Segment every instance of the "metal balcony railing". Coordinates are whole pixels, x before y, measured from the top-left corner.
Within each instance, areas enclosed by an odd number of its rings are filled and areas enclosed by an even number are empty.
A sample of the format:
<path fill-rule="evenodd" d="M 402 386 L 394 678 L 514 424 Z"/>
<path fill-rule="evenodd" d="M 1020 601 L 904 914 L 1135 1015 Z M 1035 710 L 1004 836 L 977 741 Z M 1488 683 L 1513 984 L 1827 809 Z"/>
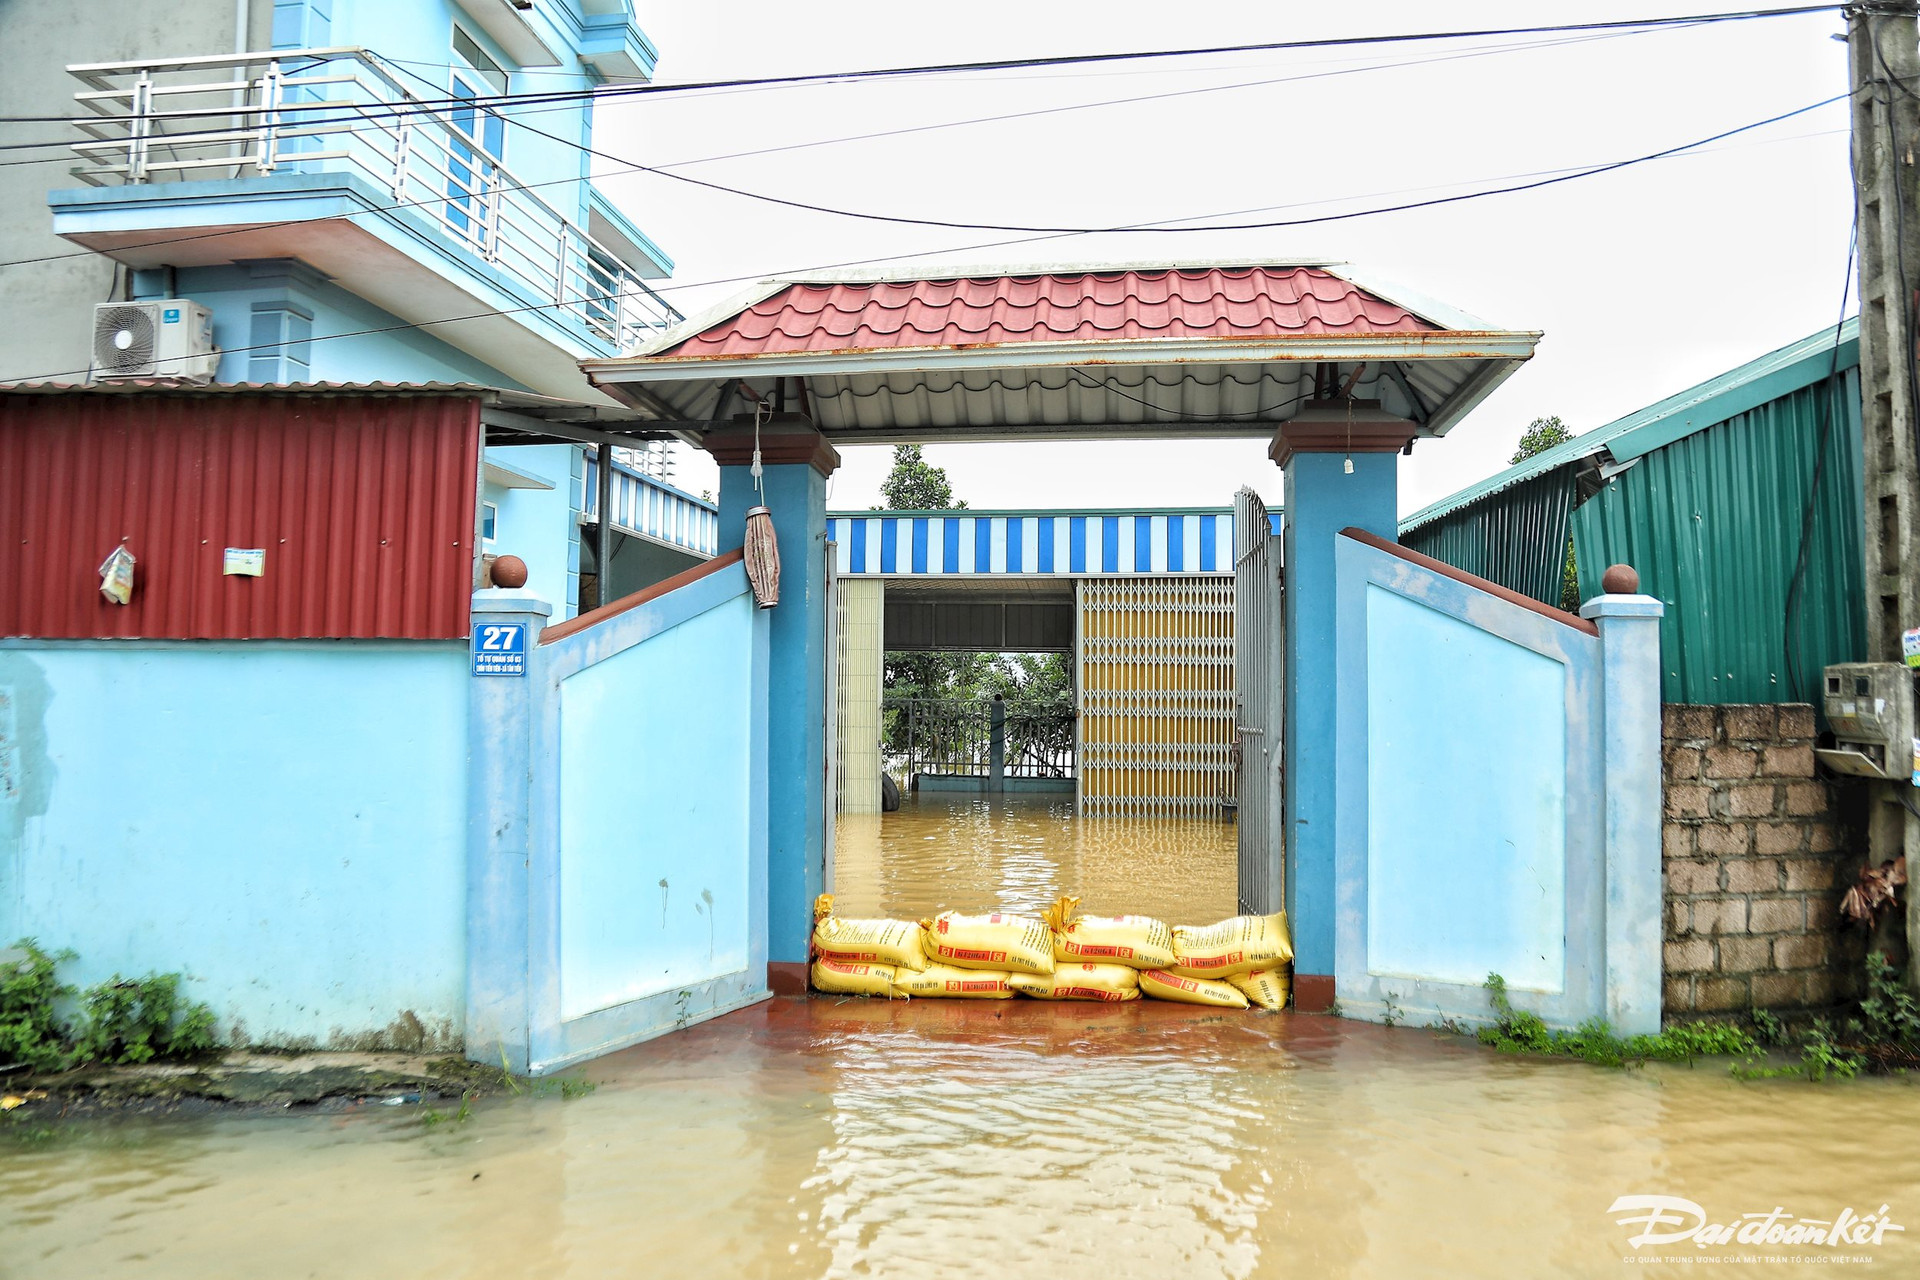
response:
<path fill-rule="evenodd" d="M 88 139 L 72 147 L 85 162 L 73 174 L 92 185 L 176 182 L 293 172 L 354 172 L 387 193 L 394 211 L 418 210 L 449 237 L 529 288 L 555 312 L 567 314 L 617 351 L 625 352 L 683 317 L 609 250 L 503 166 L 499 158 L 512 116 L 450 94 L 423 98 L 408 91 L 371 50 L 343 47 L 68 66 L 68 72 L 87 87 L 74 96 L 85 117 L 75 122 Z"/>

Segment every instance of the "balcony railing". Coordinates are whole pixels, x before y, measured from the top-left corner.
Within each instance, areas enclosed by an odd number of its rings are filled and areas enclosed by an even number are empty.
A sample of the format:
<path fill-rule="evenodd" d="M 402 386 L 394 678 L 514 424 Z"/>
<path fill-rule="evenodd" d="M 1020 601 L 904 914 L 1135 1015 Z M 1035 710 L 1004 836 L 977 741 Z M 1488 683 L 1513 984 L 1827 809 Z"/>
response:
<path fill-rule="evenodd" d="M 85 117 L 75 123 L 88 139 L 72 146 L 85 161 L 73 174 L 92 185 L 175 182 L 292 172 L 353 172 L 380 189 L 391 202 L 382 208 L 423 213 L 448 237 L 531 289 L 553 311 L 567 314 L 617 351 L 625 352 L 682 317 L 606 247 L 503 166 L 498 157 L 512 117 L 451 95 L 423 98 L 412 93 L 368 50 L 344 47 L 73 66 L 67 70 L 87 87 L 74 96 Z M 567 191 L 572 180 L 543 185 Z"/>

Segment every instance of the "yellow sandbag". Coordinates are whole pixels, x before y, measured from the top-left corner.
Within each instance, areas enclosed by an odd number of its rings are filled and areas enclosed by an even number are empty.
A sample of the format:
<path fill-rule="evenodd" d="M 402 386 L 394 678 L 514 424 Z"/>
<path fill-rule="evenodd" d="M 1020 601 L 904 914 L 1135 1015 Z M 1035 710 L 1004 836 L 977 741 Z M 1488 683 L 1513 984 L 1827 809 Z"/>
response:
<path fill-rule="evenodd" d="M 920 998 L 954 998 L 999 999 L 1011 998 L 1015 993 L 1009 982 L 1012 975 L 1006 972 L 956 968 L 945 964 L 931 963 L 921 972 L 898 969 L 891 989 L 897 995 Z"/>
<path fill-rule="evenodd" d="M 963 968 L 1049 974 L 1054 970 L 1052 935 L 1045 921 L 1035 917 L 999 912 L 984 916 L 967 916 L 945 911 L 929 922 L 924 922 L 926 953 L 931 960 Z"/>
<path fill-rule="evenodd" d="M 1139 999 L 1139 972 L 1127 965 L 1112 963 L 1057 962 L 1053 975 L 1012 974 L 1009 979 L 1010 987 L 1024 995 L 1045 1000 L 1086 1000 L 1108 1002 L 1118 1002 Z"/>
<path fill-rule="evenodd" d="M 1223 979 L 1232 975 L 1273 968 L 1292 961 L 1293 955 L 1285 912 L 1278 912 L 1268 916 L 1238 916 L 1203 928 L 1175 926 L 1172 930 L 1176 962 L 1168 971 L 1184 977 Z"/>
<path fill-rule="evenodd" d="M 1144 995 L 1158 999 L 1219 1007 L 1246 1009 L 1249 1003 L 1247 996 L 1227 982 L 1184 977 L 1161 970 L 1145 970 L 1139 974 L 1140 989 Z"/>
<path fill-rule="evenodd" d="M 1066 961 L 1122 964 L 1137 968 L 1167 968 L 1176 963 L 1171 930 L 1164 922 L 1143 916 L 1099 917 L 1075 914 L 1080 899 L 1064 895 L 1045 914 L 1052 932 L 1055 962 Z"/>
<path fill-rule="evenodd" d="M 894 966 L 820 959 L 813 964 L 810 971 L 811 985 L 817 992 L 890 998 L 894 995 L 896 975 L 902 971 Z"/>
<path fill-rule="evenodd" d="M 1269 969 L 1229 976 L 1225 981 L 1246 995 L 1252 1004 L 1264 1009 L 1277 1010 L 1284 1008 L 1288 1002 L 1291 988 L 1291 974 L 1289 969 Z"/>
<path fill-rule="evenodd" d="M 815 899 L 813 945 L 819 957 L 847 963 L 867 963 L 899 966 L 917 971 L 925 968 L 928 962 L 922 941 L 925 932 L 917 922 L 885 919 L 845 919 L 832 916 L 833 895 L 824 894 Z"/>

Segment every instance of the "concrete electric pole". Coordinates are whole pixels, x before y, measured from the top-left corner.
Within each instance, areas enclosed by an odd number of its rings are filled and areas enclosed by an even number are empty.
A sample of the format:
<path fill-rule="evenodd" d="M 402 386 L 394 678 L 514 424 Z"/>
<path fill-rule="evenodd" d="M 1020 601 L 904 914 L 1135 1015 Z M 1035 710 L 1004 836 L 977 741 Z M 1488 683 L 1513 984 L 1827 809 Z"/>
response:
<path fill-rule="evenodd" d="M 1915 288 L 1920 285 L 1920 91 L 1920 36 L 1913 0 L 1866 0 L 1847 9 L 1852 111 L 1852 150 L 1857 197 L 1864 492 L 1867 658 L 1873 662 L 1901 663 L 1903 631 L 1920 625 L 1920 436 L 1920 369 L 1916 369 Z M 1909 808 L 1913 790 L 1904 779 L 1876 784 L 1869 819 L 1869 849 L 1873 866 L 1905 854 L 1910 872 L 1920 871 L 1920 821 Z M 1907 916 L 1910 953 L 1920 953 L 1920 889 L 1908 887 Z M 1908 962 L 1908 982 L 1920 989 L 1920 963 Z"/>

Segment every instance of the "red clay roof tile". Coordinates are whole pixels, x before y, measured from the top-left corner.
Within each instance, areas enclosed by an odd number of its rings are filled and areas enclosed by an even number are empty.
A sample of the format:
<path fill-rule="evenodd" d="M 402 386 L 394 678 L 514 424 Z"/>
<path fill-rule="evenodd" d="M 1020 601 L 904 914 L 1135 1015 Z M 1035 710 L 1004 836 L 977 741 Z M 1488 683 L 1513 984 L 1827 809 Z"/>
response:
<path fill-rule="evenodd" d="M 1436 331 L 1437 326 L 1325 270 L 1312 267 L 1244 267 L 862 283 L 794 284 L 659 355 L 720 357 L 854 349 L 953 346 L 1030 341 L 1225 338 L 1314 334 Z"/>

